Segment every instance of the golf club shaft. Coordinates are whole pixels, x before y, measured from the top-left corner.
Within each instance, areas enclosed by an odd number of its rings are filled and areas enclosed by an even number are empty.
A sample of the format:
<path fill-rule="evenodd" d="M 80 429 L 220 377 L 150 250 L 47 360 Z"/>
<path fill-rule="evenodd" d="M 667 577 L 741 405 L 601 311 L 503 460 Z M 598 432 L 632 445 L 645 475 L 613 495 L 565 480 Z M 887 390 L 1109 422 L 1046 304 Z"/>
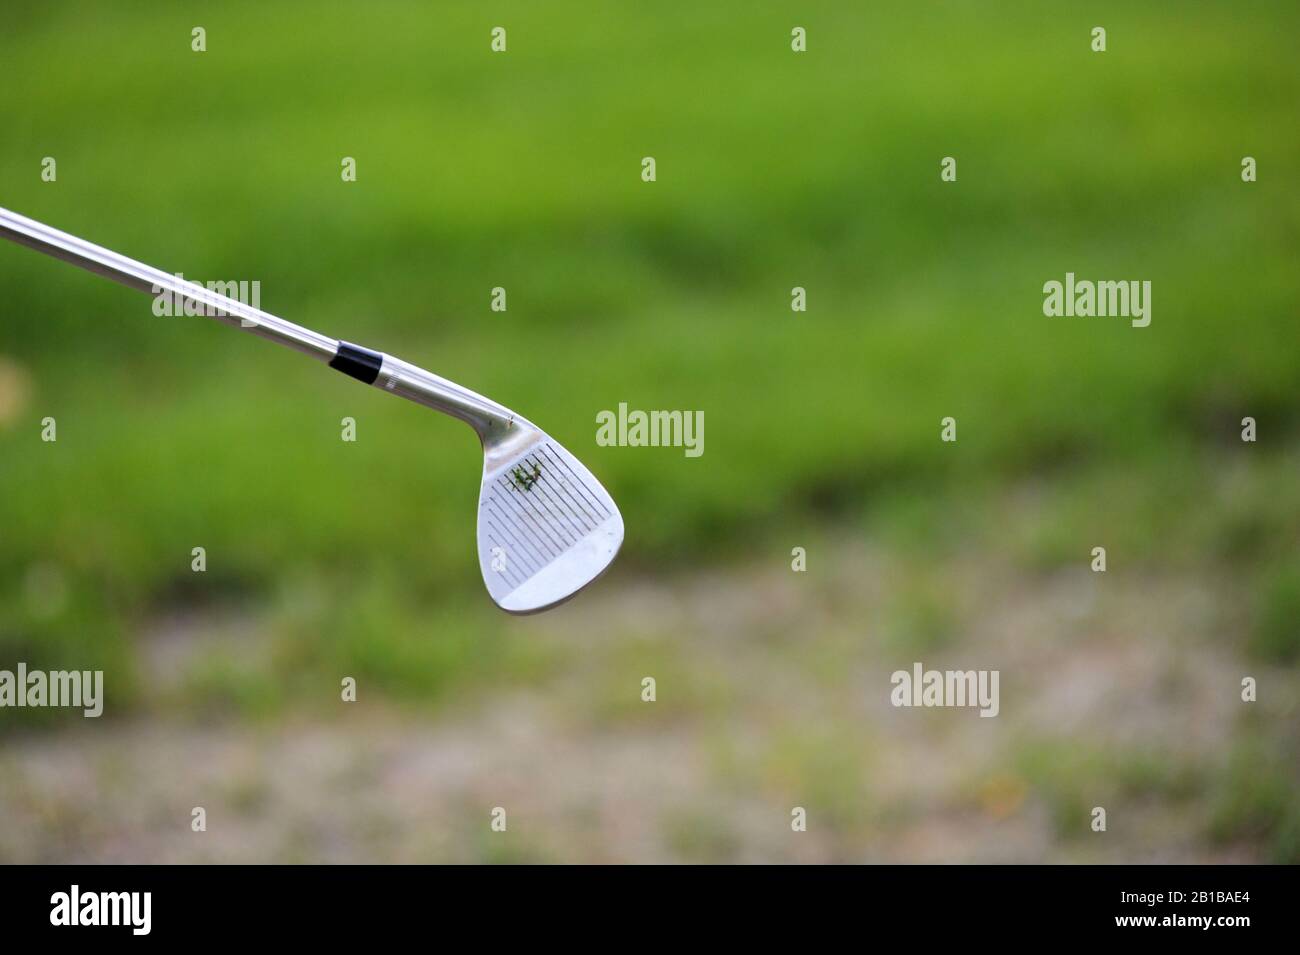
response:
<path fill-rule="evenodd" d="M 153 295 L 169 292 L 175 302 L 188 301 L 203 307 L 205 314 L 236 327 L 241 327 L 262 337 L 288 346 L 326 362 L 332 360 L 337 351 L 338 342 L 193 283 L 154 268 L 7 210 L 0 208 L 0 234 L 14 241 L 118 282 L 131 288 Z"/>
<path fill-rule="evenodd" d="M 482 434 L 493 428 L 509 427 L 513 414 L 493 401 L 418 367 L 383 354 L 328 337 L 232 299 L 200 285 L 159 270 L 0 207 L 0 236 L 154 296 L 169 292 L 174 302 L 190 302 L 202 307 L 202 314 L 311 356 L 355 378 L 466 421 Z"/>

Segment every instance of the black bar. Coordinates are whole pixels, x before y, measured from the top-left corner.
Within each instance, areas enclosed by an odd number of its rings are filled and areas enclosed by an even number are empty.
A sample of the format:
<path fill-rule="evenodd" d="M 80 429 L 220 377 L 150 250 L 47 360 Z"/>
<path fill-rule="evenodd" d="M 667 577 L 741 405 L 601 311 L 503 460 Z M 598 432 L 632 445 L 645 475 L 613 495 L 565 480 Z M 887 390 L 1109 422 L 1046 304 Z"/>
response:
<path fill-rule="evenodd" d="M 958 940 L 970 952 L 991 950 L 997 942 L 1125 938 L 1178 951 L 1190 940 L 1209 940 L 1217 950 L 1252 950 L 1261 940 L 1294 934 L 1295 869 L 1261 866 L 904 866 L 731 868 L 726 872 L 658 867 L 637 871 L 497 871 L 487 867 L 435 872 L 404 867 L 74 866 L 0 867 L 0 927 L 6 942 L 35 936 L 42 942 L 128 942 L 139 937 L 127 918 L 108 926 L 64 925 L 74 891 L 84 907 L 88 893 L 150 892 L 148 936 L 163 942 L 245 943 L 251 938 L 286 938 L 336 947 L 339 942 L 452 931 L 498 941 L 505 921 L 529 932 L 536 944 L 591 935 L 609 940 L 612 920 L 629 933 L 660 933 L 663 940 L 693 936 L 709 925 L 734 937 L 789 930 L 806 941 L 813 936 L 913 942 L 904 950 L 933 951 L 936 941 Z M 144 898 L 139 895 L 131 911 L 142 913 Z"/>
<path fill-rule="evenodd" d="M 383 354 L 365 348 L 341 341 L 336 354 L 328 365 L 367 384 L 373 384 L 377 379 L 383 360 Z"/>

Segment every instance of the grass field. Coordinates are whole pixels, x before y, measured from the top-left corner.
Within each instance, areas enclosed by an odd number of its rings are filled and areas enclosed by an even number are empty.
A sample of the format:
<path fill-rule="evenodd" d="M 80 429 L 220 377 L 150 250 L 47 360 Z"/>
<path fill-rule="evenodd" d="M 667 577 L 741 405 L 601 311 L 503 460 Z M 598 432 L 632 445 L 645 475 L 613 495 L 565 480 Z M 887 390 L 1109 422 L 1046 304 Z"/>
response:
<path fill-rule="evenodd" d="M 1300 859 L 1296 663 L 1300 656 L 1300 269 L 1300 138 L 1294 4 L 1051 3 L 598 5 L 462 4 L 51 5 L 8 13 L 0 44 L 0 205 L 195 280 L 258 280 L 267 311 L 429 367 L 522 411 L 589 463 L 621 505 L 629 535 L 612 574 L 553 621 L 500 616 L 482 593 L 473 548 L 479 453 L 469 430 L 203 319 L 153 317 L 147 298 L 17 247 L 0 248 L 0 666 L 105 668 L 109 713 L 91 730 L 65 711 L 3 711 L 6 819 L 24 819 L 38 751 L 71 760 L 102 733 L 128 764 L 154 732 L 218 732 L 252 747 L 313 720 L 356 734 L 336 700 L 340 676 L 356 676 L 381 732 L 406 740 L 459 725 L 488 754 L 487 714 L 522 711 L 547 729 L 525 746 L 562 756 L 598 738 L 612 755 L 585 771 L 611 778 L 618 756 L 660 733 L 708 764 L 676 791 L 683 801 L 618 857 L 700 858 L 785 858 L 785 849 L 690 807 L 737 792 L 770 808 L 817 796 L 835 825 L 798 858 L 908 858 L 910 843 L 890 842 L 892 798 L 933 822 L 958 804 L 1026 821 L 1021 857 L 1089 857 L 1067 834 L 1097 776 L 1115 801 L 1157 808 L 1144 858 Z M 1011 686 L 1062 689 L 1062 661 L 1124 686 L 1171 727 L 1207 711 L 1220 719 L 1190 752 L 1130 711 L 1110 697 L 1088 698 L 1099 725 L 1063 721 L 1042 736 L 1012 702 L 964 778 L 936 781 L 929 803 L 907 766 L 947 758 L 949 724 L 927 713 L 919 730 L 867 704 L 887 683 L 845 678 L 931 658 L 1003 669 Z M 1152 281 L 1152 323 L 1043 316 L 1042 284 L 1065 275 Z M 705 453 L 596 446 L 595 415 L 619 405 L 705 411 Z M 106 832 L 79 830 L 76 804 L 46 820 L 61 849 L 0 838 L 12 858 L 130 856 Z M 556 798 L 526 858 L 600 858 L 600 845 L 564 839 L 583 828 L 583 809 Z M 809 572 L 778 633 L 736 610 L 790 584 L 791 547 L 810 547 Z M 1078 627 L 1047 597 L 1059 587 L 1109 587 Z M 665 693 L 652 720 L 638 699 L 640 677 L 655 668 L 691 692 Z M 338 857 L 401 857 L 400 839 L 360 833 Z M 499 858 L 498 845 L 429 841 L 426 857 Z M 1150 648 L 1149 682 L 1123 680 L 1126 644 Z M 319 858 L 311 833 L 340 825 L 326 808 L 285 856 Z M 1259 704 L 1228 706 L 1245 674 L 1260 678 Z M 915 854 L 944 859 L 944 828 L 928 827 Z M 1108 547 L 1108 574 L 1077 581 L 1096 545 Z M 379 796 L 374 812 L 400 833 L 404 811 Z M 445 811 L 478 820 L 479 802 L 460 793 Z M 987 859 L 996 846 L 974 838 L 953 854 Z M 790 52 L 791 26 L 807 27 L 808 52 Z M 508 27 L 508 53 L 488 49 L 495 25 Z M 958 181 L 940 182 L 941 157 L 957 157 Z M 939 441 L 942 417 L 958 419 L 958 442 Z M 1089 30 L 1107 27 L 1107 52 L 1090 51 Z M 1258 182 L 1241 181 L 1242 156 L 1258 159 Z M 807 288 L 808 312 L 791 312 L 792 287 Z M 1239 440 L 1244 416 L 1257 419 L 1259 441 Z M 339 441 L 343 417 L 356 418 L 358 441 Z M 193 547 L 206 548 L 208 572 L 191 572 Z M 508 311 L 488 307 L 495 286 L 508 289 Z M 657 182 L 641 181 L 643 156 L 656 157 Z M 341 158 L 356 158 L 357 181 L 341 181 Z M 57 419 L 57 442 L 39 440 L 46 416 Z M 803 687 L 783 698 L 780 673 Z"/>

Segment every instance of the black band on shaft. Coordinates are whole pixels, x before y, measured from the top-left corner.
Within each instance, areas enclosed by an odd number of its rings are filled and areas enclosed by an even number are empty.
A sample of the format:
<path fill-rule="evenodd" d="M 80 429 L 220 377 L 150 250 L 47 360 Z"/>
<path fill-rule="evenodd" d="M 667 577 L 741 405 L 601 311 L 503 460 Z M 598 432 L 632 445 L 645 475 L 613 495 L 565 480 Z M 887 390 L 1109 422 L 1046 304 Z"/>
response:
<path fill-rule="evenodd" d="M 329 363 L 331 367 L 368 384 L 373 384 L 377 379 L 383 360 L 383 355 L 365 348 L 340 341 L 336 355 Z"/>

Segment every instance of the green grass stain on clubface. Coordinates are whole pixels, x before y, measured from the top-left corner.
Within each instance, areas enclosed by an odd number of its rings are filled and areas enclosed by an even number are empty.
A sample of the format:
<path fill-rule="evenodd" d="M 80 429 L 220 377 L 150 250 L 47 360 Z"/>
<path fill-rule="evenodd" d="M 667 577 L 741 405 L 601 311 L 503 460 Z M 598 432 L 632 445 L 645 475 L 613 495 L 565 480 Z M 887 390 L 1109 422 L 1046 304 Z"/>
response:
<path fill-rule="evenodd" d="M 530 491 L 540 478 L 541 474 L 541 468 L 539 464 L 534 464 L 532 470 L 531 474 L 527 472 L 520 466 L 514 467 L 512 471 L 512 479 L 517 487 L 524 491 Z"/>

